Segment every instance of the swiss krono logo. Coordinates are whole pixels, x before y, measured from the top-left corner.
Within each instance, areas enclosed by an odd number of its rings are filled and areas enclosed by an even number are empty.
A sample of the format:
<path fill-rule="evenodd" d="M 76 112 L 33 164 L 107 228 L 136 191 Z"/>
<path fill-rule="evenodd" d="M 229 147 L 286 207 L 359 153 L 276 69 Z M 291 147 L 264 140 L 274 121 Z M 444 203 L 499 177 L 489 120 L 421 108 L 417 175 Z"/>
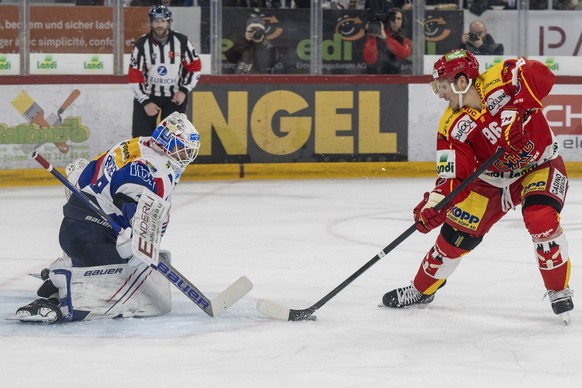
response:
<path fill-rule="evenodd" d="M 101 61 L 99 55 L 93 55 L 88 63 L 86 60 L 83 64 L 84 69 L 90 69 L 88 70 L 95 69 L 103 69 L 104 65 L 103 66 L 103 61 Z"/>
<path fill-rule="evenodd" d="M 53 60 L 53 56 L 51 55 L 46 55 L 44 61 L 37 61 L 36 66 L 37 64 L 37 69 L 57 69 L 57 62 Z"/>

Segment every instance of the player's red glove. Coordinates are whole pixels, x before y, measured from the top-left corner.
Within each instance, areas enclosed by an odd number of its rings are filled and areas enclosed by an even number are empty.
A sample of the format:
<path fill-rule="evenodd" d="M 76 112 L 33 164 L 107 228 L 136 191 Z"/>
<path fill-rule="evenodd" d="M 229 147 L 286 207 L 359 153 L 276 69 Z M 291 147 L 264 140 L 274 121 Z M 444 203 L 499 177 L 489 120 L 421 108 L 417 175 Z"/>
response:
<path fill-rule="evenodd" d="M 427 191 L 424 195 L 423 200 L 414 208 L 413 212 L 417 230 L 422 233 L 425 234 L 438 227 L 443 224 L 446 218 L 446 211 L 442 210 L 438 211 L 433 207 L 436 203 L 429 207 L 423 208 L 429 200 L 429 195 L 430 195 Z"/>
<path fill-rule="evenodd" d="M 527 144 L 529 140 L 524 131 L 523 124 L 524 113 L 522 109 L 514 108 L 505 108 L 501 113 L 501 126 L 502 130 L 501 137 L 501 145 L 507 153 L 512 154 L 519 153 Z"/>

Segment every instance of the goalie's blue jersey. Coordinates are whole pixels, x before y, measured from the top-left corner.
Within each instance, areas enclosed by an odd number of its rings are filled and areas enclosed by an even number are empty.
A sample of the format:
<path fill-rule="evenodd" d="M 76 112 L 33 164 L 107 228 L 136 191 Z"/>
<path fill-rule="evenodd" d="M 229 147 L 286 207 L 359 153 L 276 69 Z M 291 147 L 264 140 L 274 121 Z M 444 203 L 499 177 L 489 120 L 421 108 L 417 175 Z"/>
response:
<path fill-rule="evenodd" d="M 130 227 L 132 218 L 135 213 L 136 205 L 143 191 L 147 188 L 165 200 L 170 201 L 174 186 L 178 178 L 167 157 L 152 148 L 153 141 L 151 137 L 138 137 L 119 143 L 111 149 L 97 156 L 83 171 L 79 179 L 78 184 L 81 190 L 95 197 L 100 207 L 111 216 L 114 221 L 124 228 Z M 169 219 L 163 221 L 164 229 Z"/>

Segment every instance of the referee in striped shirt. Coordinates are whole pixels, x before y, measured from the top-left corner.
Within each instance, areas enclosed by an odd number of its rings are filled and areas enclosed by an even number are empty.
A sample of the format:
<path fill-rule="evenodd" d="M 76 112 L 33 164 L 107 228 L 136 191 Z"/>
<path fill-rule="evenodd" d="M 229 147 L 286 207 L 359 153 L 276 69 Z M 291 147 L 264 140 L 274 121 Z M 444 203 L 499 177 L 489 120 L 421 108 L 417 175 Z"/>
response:
<path fill-rule="evenodd" d="M 151 136 L 157 125 L 158 115 L 165 117 L 176 111 L 182 113 L 186 111 L 188 94 L 195 86 L 200 78 L 201 70 L 201 62 L 194 47 L 186 35 L 171 30 L 172 14 L 167 7 L 159 5 L 153 5 L 150 10 L 148 17 L 151 29 L 150 33 L 142 36 L 135 42 L 131 57 L 128 74 L 129 84 L 134 94 L 134 101 L 132 125 L 132 137 Z"/>

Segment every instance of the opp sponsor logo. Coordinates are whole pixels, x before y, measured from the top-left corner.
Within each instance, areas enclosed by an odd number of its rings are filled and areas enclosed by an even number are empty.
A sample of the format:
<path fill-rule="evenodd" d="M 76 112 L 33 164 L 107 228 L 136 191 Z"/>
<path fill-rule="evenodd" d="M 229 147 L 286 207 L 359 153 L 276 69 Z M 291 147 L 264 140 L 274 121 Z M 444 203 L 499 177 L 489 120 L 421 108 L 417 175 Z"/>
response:
<path fill-rule="evenodd" d="M 448 212 L 448 218 L 452 220 L 458 224 L 462 226 L 472 230 L 476 230 L 480 222 L 480 217 L 470 213 L 456 206 L 455 206 Z"/>
<path fill-rule="evenodd" d="M 523 192 L 524 195 L 530 192 L 537 191 L 544 191 L 546 188 L 546 181 L 542 180 L 539 181 L 530 183 L 524 187 Z"/>

